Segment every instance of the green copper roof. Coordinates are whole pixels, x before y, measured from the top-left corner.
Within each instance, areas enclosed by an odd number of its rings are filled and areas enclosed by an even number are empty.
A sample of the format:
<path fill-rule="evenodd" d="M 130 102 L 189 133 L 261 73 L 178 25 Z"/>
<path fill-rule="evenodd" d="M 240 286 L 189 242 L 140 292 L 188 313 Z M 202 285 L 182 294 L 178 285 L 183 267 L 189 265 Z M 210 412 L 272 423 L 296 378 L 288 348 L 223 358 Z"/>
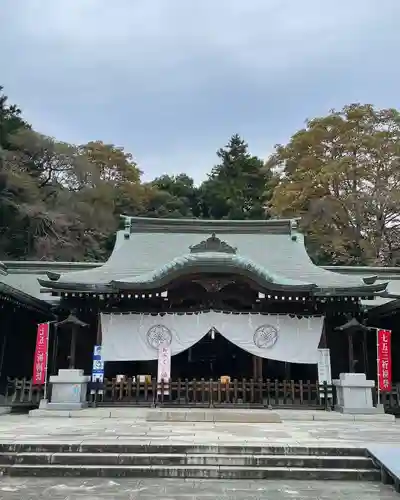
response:
<path fill-rule="evenodd" d="M 55 270 L 58 274 L 63 272 L 76 270 L 93 268 L 100 265 L 99 263 L 77 263 L 34 261 L 5 261 L 0 263 L 0 284 L 10 287 L 28 296 L 36 299 L 54 304 L 59 302 L 59 298 L 51 296 L 51 293 L 44 293 L 41 291 L 42 287 L 39 283 L 38 279 L 45 279 L 48 273 Z"/>
<path fill-rule="evenodd" d="M 272 283 L 290 286 L 313 285 L 322 292 L 337 293 L 343 290 L 372 293 L 385 288 L 385 284 L 366 285 L 361 276 L 350 276 L 328 271 L 313 264 L 306 251 L 303 236 L 295 230 L 295 222 L 290 220 L 256 221 L 207 221 L 179 219 L 175 220 L 163 219 L 130 218 L 126 229 L 118 232 L 114 251 L 106 263 L 97 268 L 65 273 L 57 280 L 39 280 L 43 286 L 56 289 L 74 289 L 93 290 L 119 284 L 145 284 L 163 277 L 180 269 L 190 269 L 201 263 L 200 271 L 211 268 L 216 271 L 221 270 L 221 265 L 232 272 L 234 266 L 241 270 L 246 268 L 256 276 Z M 192 259 L 191 246 L 201 250 L 201 245 L 214 234 L 224 243 L 226 251 L 206 252 L 208 257 Z"/>
<path fill-rule="evenodd" d="M 164 286 L 170 282 L 174 278 L 180 276 L 185 273 L 200 273 L 205 272 L 209 273 L 228 272 L 242 274 L 254 279 L 262 286 L 269 286 L 273 289 L 277 289 L 283 287 L 288 287 L 300 289 L 309 289 L 314 286 L 311 284 L 293 280 L 284 276 L 270 273 L 262 267 L 254 263 L 246 257 L 226 253 L 210 252 L 185 254 L 184 255 L 174 259 L 157 270 L 126 279 L 113 280 L 112 285 L 120 289 L 139 288 L 143 288 L 159 286 Z"/>
<path fill-rule="evenodd" d="M 0 280 L 0 294 L 11 298 L 18 303 L 23 305 L 27 308 L 41 313 L 48 317 L 52 317 L 51 309 L 51 305 L 43 299 L 37 298 L 25 292 L 11 286 L 7 284 Z M 3 278 L 5 277 L 1 276 Z"/>

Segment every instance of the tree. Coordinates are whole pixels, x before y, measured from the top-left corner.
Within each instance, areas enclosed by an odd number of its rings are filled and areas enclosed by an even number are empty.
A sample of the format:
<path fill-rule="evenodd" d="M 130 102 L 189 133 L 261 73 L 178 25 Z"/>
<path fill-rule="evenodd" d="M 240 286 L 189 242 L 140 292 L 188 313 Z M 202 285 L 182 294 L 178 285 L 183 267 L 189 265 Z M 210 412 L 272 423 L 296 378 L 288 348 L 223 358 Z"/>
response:
<path fill-rule="evenodd" d="M 104 260 L 107 256 L 106 243 L 110 234 L 114 233 L 118 222 L 115 212 L 115 204 L 119 194 L 120 179 L 102 179 L 101 173 L 110 171 L 114 162 L 113 151 L 108 151 L 109 164 L 101 171 L 92 157 L 88 157 L 85 150 L 69 144 L 60 142 L 31 130 L 21 129 L 9 138 L 10 149 L 4 152 L 3 185 L 0 189 L 0 203 L 4 208 L 0 222 L 4 236 L 9 243 L 3 251 L 8 257 L 24 259 L 37 258 L 72 260 Z M 124 165 L 119 164 L 116 168 L 123 169 Z M 120 150 L 116 157 L 120 160 Z"/>
<path fill-rule="evenodd" d="M 11 166 L 15 169 L 29 173 L 32 177 L 36 179 L 40 188 L 45 188 L 58 186 L 62 186 L 72 190 L 78 189 L 85 184 L 90 171 L 90 164 L 85 156 L 82 155 L 77 147 L 66 143 L 57 141 L 50 137 L 38 133 L 30 129 L 21 128 L 15 133 L 9 136 L 9 150 L 6 155 L 6 159 Z"/>
<path fill-rule="evenodd" d="M 133 155 L 125 152 L 123 148 L 110 144 L 105 144 L 100 141 L 93 141 L 79 147 L 80 151 L 89 161 L 95 168 L 97 175 L 92 182 L 96 183 L 98 179 L 104 182 L 109 182 L 116 186 L 126 182 L 137 183 L 140 181 L 141 172 L 133 159 Z"/>
<path fill-rule="evenodd" d="M 87 159 L 91 168 L 87 170 L 88 174 L 82 194 L 82 199 L 91 200 L 90 204 L 96 207 L 97 214 L 104 211 L 104 222 L 108 220 L 108 225 L 103 224 L 103 228 L 113 234 L 119 223 L 119 215 L 126 213 L 134 215 L 140 213 L 143 209 L 144 198 L 145 194 L 140 179 L 142 173 L 135 162 L 131 153 L 125 152 L 123 148 L 110 144 L 106 144 L 101 141 L 92 141 L 87 144 L 81 145 L 79 149 L 83 157 Z"/>
<path fill-rule="evenodd" d="M 27 221 L 26 215 L 30 207 L 36 204 L 40 201 L 40 193 L 36 184 L 30 176 L 23 172 L 8 170 L 5 161 L 0 174 L 0 259 L 7 258 L 23 258 L 30 249 L 31 237 L 26 223 Z"/>
<path fill-rule="evenodd" d="M 12 135 L 22 128 L 28 129 L 30 127 L 28 123 L 22 119 L 21 115 L 21 111 L 16 105 L 12 105 L 8 104 L 8 100 L 7 96 L 3 92 L 3 88 L 4 87 L 0 86 L 0 149 L 7 150 L 10 146 L 8 140 L 9 136 Z"/>
<path fill-rule="evenodd" d="M 182 217 L 197 217 L 200 215 L 199 196 L 199 191 L 194 185 L 194 181 L 186 174 L 182 173 L 175 176 L 171 176 L 166 174 L 151 181 L 151 186 L 154 188 L 150 196 L 148 209 L 152 216 L 166 216 L 179 218 Z"/>
<path fill-rule="evenodd" d="M 145 189 L 140 182 L 140 172 L 132 156 L 121 148 L 96 141 L 80 146 L 71 145 L 40 134 L 30 128 L 22 118 L 19 108 L 7 104 L 7 98 L 0 93 L 0 115 L 2 135 L 0 145 L 0 258 L 83 260 L 103 260 L 108 256 L 110 235 L 114 234 L 118 225 L 120 213 L 141 213 L 145 204 Z"/>
<path fill-rule="evenodd" d="M 202 185 L 200 189 L 203 217 L 218 219 L 262 219 L 266 217 L 265 205 L 270 194 L 267 187 L 271 184 L 273 176 L 271 172 L 264 169 L 263 161 L 249 153 L 247 144 L 239 135 L 235 134 L 231 138 L 228 144 L 216 152 L 221 162 L 214 166 L 208 179 Z"/>
<path fill-rule="evenodd" d="M 395 264 L 399 261 L 400 221 L 400 113 L 393 109 L 376 110 L 372 105 L 351 104 L 340 111 L 333 111 L 327 116 L 307 121 L 305 128 L 294 134 L 287 145 L 277 145 L 275 153 L 268 159 L 267 168 L 280 170 L 283 175 L 282 181 L 275 191 L 271 203 L 272 212 L 281 216 L 302 216 L 302 224 L 307 234 L 311 252 L 318 263 L 363 264 Z"/>
<path fill-rule="evenodd" d="M 9 255 L 20 256 L 24 250 L 26 251 L 27 241 L 29 237 L 28 233 L 21 223 L 21 217 L 27 205 L 37 199 L 38 194 L 37 187 L 29 175 L 22 172 L 17 168 L 12 169 L 8 163 L 10 145 L 10 138 L 20 130 L 28 130 L 30 127 L 28 123 L 22 119 L 20 109 L 15 105 L 9 104 L 7 96 L 3 92 L 3 87 L 0 86 L 0 259 Z"/>

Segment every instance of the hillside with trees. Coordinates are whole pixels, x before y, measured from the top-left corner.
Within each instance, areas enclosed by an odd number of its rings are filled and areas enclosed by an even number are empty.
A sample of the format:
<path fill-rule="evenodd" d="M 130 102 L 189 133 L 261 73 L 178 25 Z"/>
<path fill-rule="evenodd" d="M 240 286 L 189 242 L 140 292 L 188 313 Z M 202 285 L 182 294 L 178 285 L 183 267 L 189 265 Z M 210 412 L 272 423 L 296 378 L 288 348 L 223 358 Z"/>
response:
<path fill-rule="evenodd" d="M 198 187 L 185 172 L 185 165 L 181 166 L 182 174 L 164 175 L 149 182 L 142 182 L 142 173 L 133 156 L 121 147 L 97 140 L 81 145 L 67 144 L 60 139 L 44 136 L 24 120 L 21 110 L 8 100 L 0 86 L 0 260 L 105 260 L 112 248 L 114 235 L 121 222 L 120 214 L 155 217 L 231 219 L 258 219 L 274 217 L 300 217 L 310 255 L 317 264 L 382 265 L 397 265 L 400 261 L 400 113 L 393 109 L 379 110 L 370 105 L 352 104 L 328 115 L 307 121 L 304 128 L 294 134 L 286 145 L 277 145 L 273 154 L 265 160 L 252 155 L 245 140 L 235 133 L 216 154 L 216 161 L 205 181 Z"/>

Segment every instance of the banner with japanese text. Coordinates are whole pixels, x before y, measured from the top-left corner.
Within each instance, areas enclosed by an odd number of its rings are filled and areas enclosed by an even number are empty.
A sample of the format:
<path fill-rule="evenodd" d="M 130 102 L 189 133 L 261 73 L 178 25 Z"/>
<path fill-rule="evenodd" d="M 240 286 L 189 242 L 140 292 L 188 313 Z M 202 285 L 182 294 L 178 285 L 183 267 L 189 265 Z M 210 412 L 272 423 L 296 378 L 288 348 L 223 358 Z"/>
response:
<path fill-rule="evenodd" d="M 46 381 L 47 364 L 48 356 L 49 332 L 49 323 L 45 323 L 41 324 L 38 324 L 37 333 L 36 345 L 33 368 L 33 385 L 44 385 Z"/>
<path fill-rule="evenodd" d="M 377 333 L 378 369 L 378 382 L 379 390 L 383 392 L 386 391 L 391 391 L 392 385 L 392 372 L 391 349 L 391 330 L 386 330 L 380 329 Z"/>
<path fill-rule="evenodd" d="M 318 351 L 319 356 L 318 363 L 318 380 L 320 397 L 323 398 L 325 397 L 325 389 L 322 384 L 327 383 L 328 398 L 332 398 L 332 386 L 331 365 L 330 348 L 319 348 Z"/>
<path fill-rule="evenodd" d="M 94 348 L 93 355 L 92 376 L 91 381 L 94 383 L 98 382 L 99 383 L 104 383 L 104 362 L 102 359 L 102 345 L 95 345 Z M 98 394 L 103 394 L 103 389 L 97 389 Z M 91 394 L 95 394 L 96 390 L 91 388 Z"/>
<path fill-rule="evenodd" d="M 171 375 L 171 350 L 169 345 L 163 344 L 158 348 L 158 371 L 157 378 L 158 384 L 164 383 L 169 384 L 170 379 Z M 167 384 L 164 388 L 164 394 L 169 394 L 169 387 Z M 160 385 L 158 389 L 158 394 L 161 394 Z"/>

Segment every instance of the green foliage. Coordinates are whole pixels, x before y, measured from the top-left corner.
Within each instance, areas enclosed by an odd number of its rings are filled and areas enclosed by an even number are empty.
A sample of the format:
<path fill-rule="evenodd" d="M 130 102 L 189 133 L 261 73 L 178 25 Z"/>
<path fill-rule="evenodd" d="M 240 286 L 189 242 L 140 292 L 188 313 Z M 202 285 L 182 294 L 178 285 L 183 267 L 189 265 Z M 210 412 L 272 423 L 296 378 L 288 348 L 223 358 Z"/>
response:
<path fill-rule="evenodd" d="M 220 160 L 218 165 L 214 166 L 208 179 L 200 187 L 202 212 L 203 217 L 217 219 L 262 219 L 266 217 L 266 206 L 268 199 L 266 186 L 272 182 L 272 173 L 265 170 L 262 160 L 249 153 L 247 144 L 239 135 L 235 134 L 231 138 L 228 144 L 216 153 Z"/>
<path fill-rule="evenodd" d="M 154 180 L 151 184 L 152 192 L 147 209 L 147 215 L 155 217 L 188 218 L 201 216 L 201 212 L 199 202 L 199 190 L 194 185 L 193 179 L 183 173 L 175 176 L 164 175 Z"/>
<path fill-rule="evenodd" d="M 98 141 L 76 146 L 37 133 L 23 119 L 18 107 L 9 103 L 0 86 L 0 259 L 104 260 L 112 249 L 115 232 L 121 223 L 120 214 L 154 217 L 232 219 L 262 219 L 272 216 L 301 217 L 309 252 L 318 264 L 400 264 L 400 113 L 393 109 L 377 110 L 371 105 L 353 104 L 326 116 L 307 121 L 305 128 L 294 134 L 286 145 L 278 145 L 273 155 L 265 162 L 250 153 L 247 143 L 237 134 L 233 135 L 226 146 L 217 151 L 218 164 L 213 167 L 206 181 L 197 187 L 187 174 L 163 175 L 148 183 L 141 182 L 141 172 L 132 155 L 120 147 Z"/>
<path fill-rule="evenodd" d="M 12 105 L 8 104 L 8 100 L 7 96 L 3 92 L 3 88 L 4 87 L 0 86 L 0 149 L 6 150 L 9 149 L 10 145 L 8 141 L 9 136 L 10 136 L 19 130 L 23 128 L 30 128 L 29 124 L 21 118 L 21 111 L 16 105 Z"/>

